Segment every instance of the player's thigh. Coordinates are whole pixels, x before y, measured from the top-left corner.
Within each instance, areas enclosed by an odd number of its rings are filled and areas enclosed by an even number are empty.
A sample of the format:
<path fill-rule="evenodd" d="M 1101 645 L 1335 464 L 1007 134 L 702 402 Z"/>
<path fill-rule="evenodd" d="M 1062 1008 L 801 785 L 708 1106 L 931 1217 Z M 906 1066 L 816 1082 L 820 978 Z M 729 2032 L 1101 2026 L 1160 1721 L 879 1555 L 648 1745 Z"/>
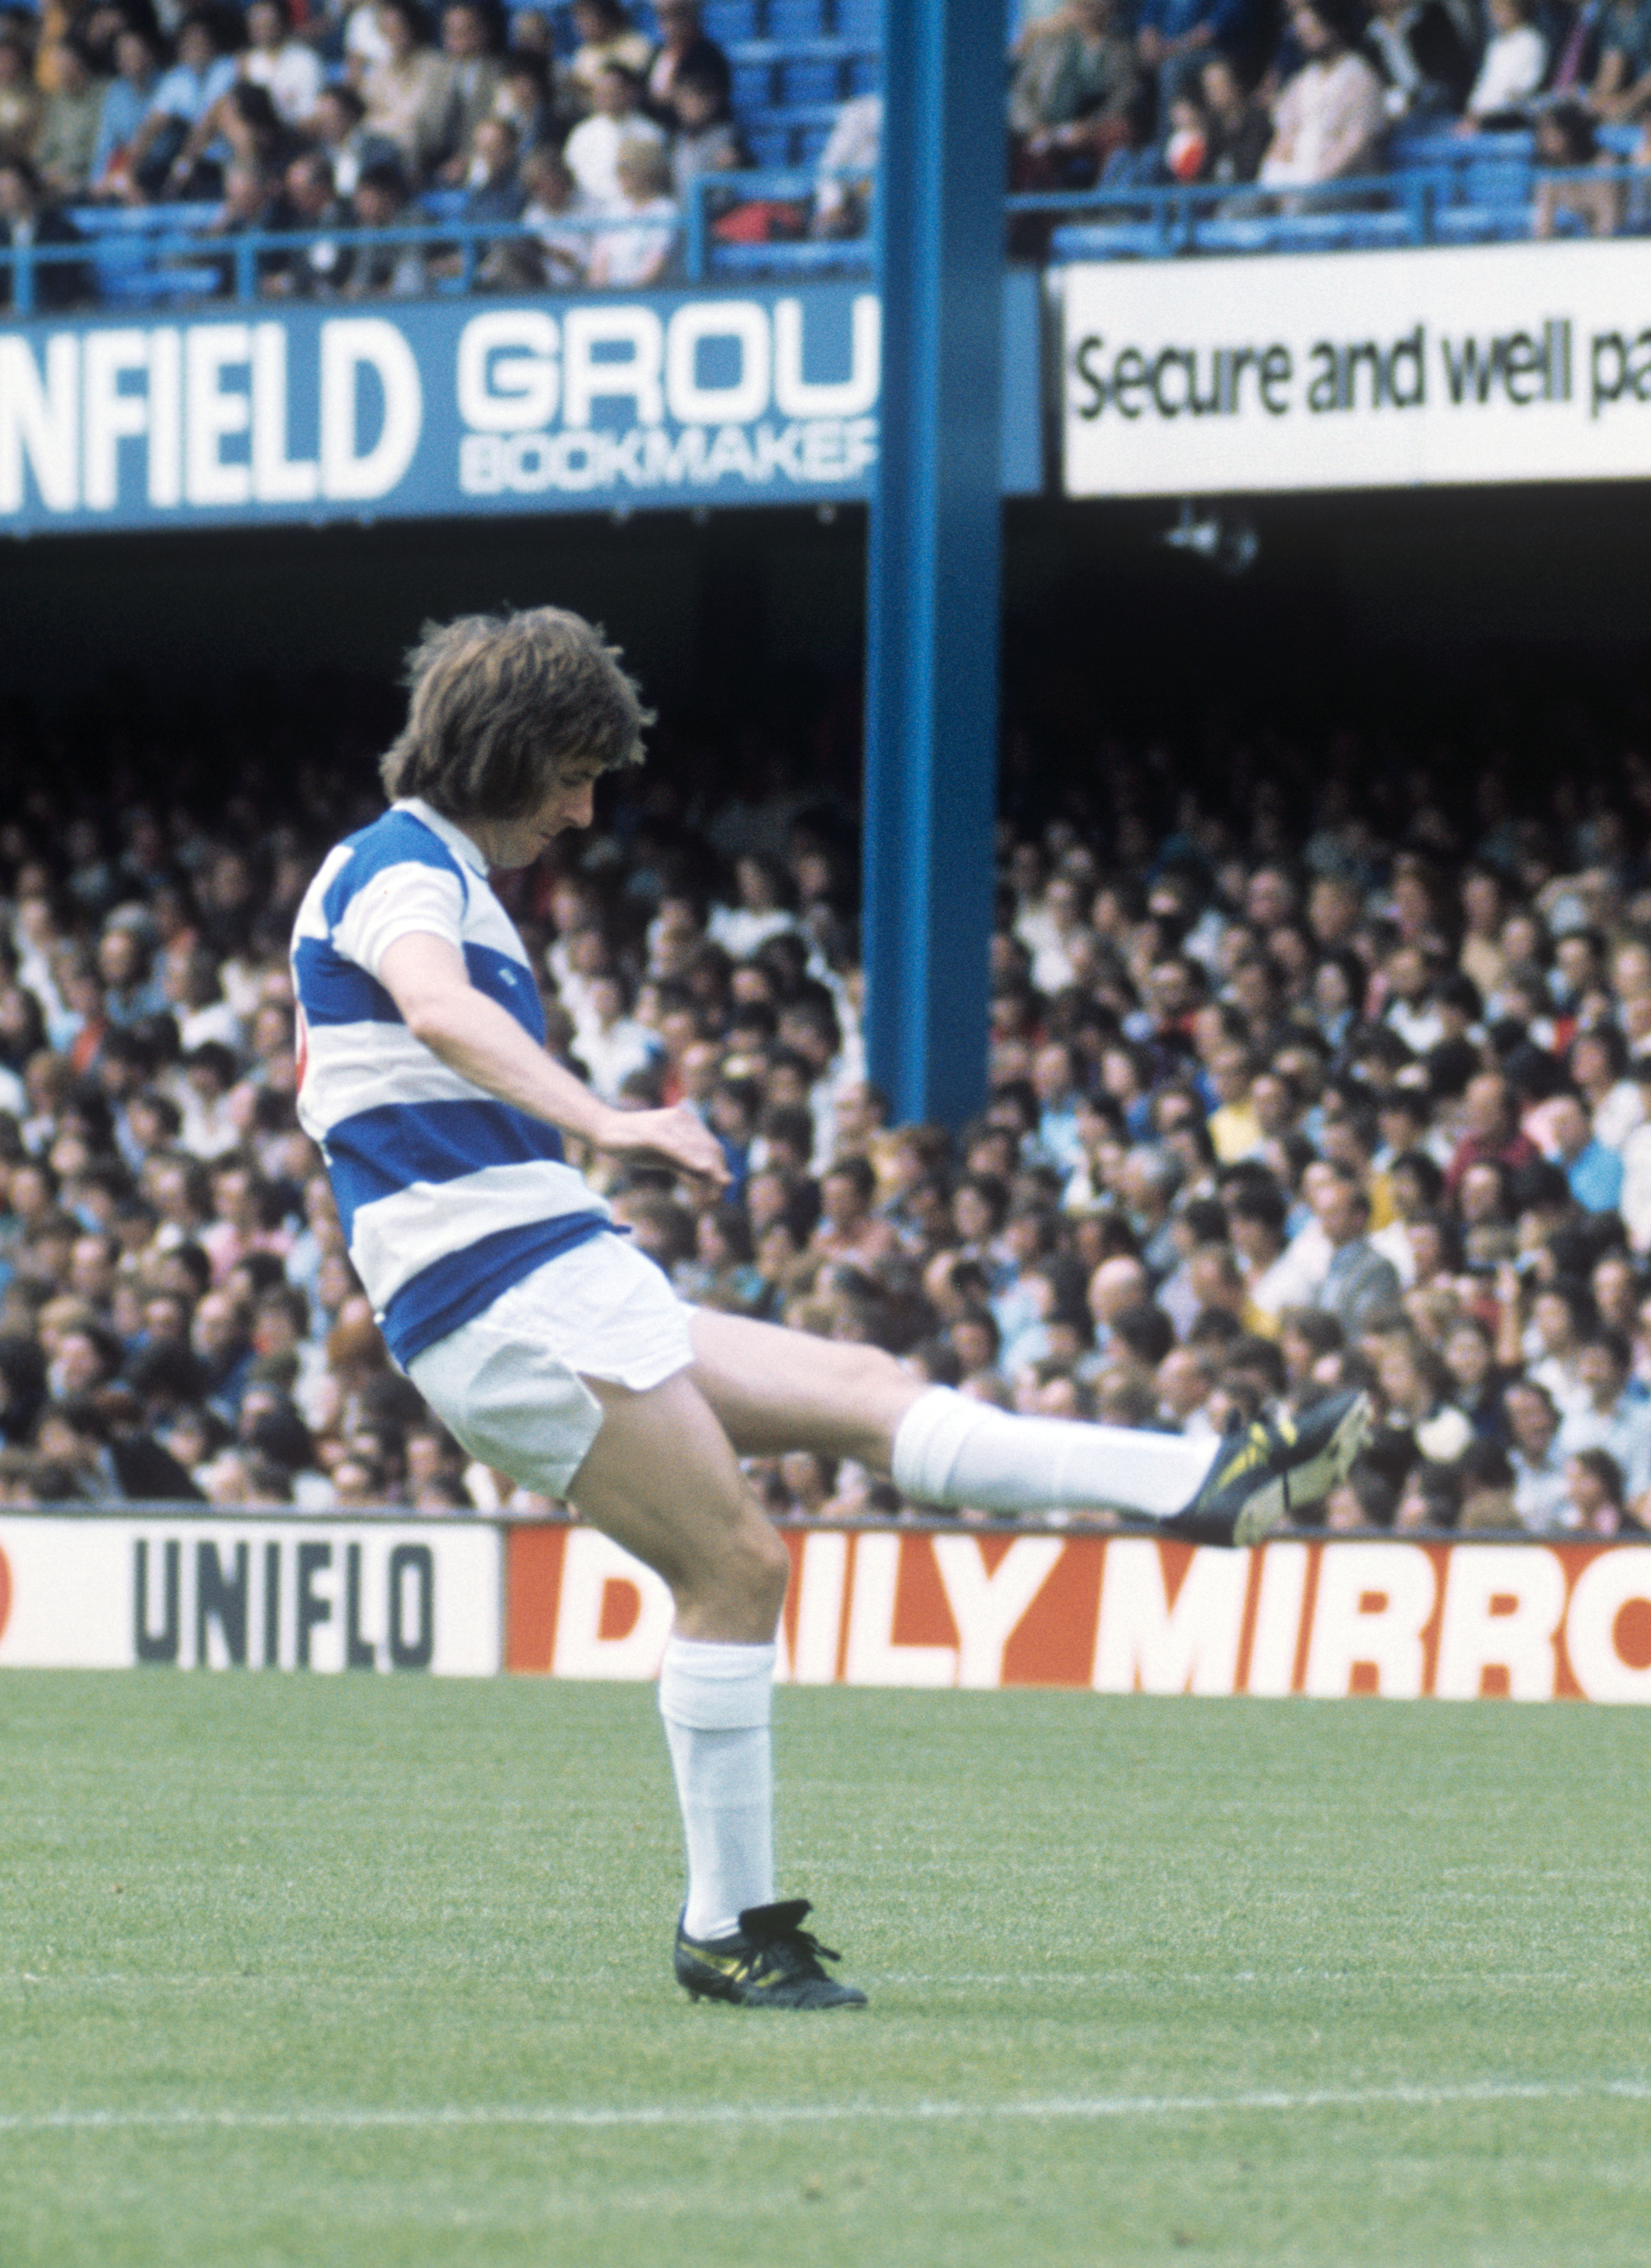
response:
<path fill-rule="evenodd" d="M 830 1457 L 848 1457 L 887 1471 L 898 1421 L 925 1388 L 884 1351 L 856 1343 L 829 1340 L 706 1309 L 697 1309 L 689 1329 L 696 1358 L 691 1375 L 739 1455 L 759 1456 L 806 1449 Z"/>
<path fill-rule="evenodd" d="M 689 1635 L 763 1640 L 771 1636 L 788 1566 L 783 1543 L 758 1509 L 744 1481 L 725 1432 L 686 1371 L 642 1393 L 591 1377 L 585 1381 L 603 1405 L 602 1426 L 570 1484 L 570 1498 L 583 1517 L 660 1573 L 674 1591 L 681 1628 Z"/>

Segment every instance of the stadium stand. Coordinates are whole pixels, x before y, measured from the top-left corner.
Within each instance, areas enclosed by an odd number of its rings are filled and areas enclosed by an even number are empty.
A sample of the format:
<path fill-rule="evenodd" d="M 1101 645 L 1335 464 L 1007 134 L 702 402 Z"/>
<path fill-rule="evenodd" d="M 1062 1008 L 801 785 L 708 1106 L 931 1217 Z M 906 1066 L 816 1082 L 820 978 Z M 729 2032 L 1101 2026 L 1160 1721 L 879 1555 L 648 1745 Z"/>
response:
<path fill-rule="evenodd" d="M 1498 38 L 1479 0 L 1434 0 L 1428 9 L 1299 8 L 1271 31 L 1256 9 L 1182 4 L 1087 0 L 1023 27 L 1012 56 L 1012 244 L 1021 256 L 1063 260 L 1500 242 L 1538 233 L 1641 232 L 1647 225 L 1645 69 L 1633 12 L 1558 4 L 1524 33 L 1544 55 L 1541 85 L 1508 107 L 1475 115 L 1470 77 Z M 563 140 L 594 97 L 575 66 L 590 50 L 577 0 L 497 22 L 480 7 L 450 6 L 411 60 L 436 107 L 399 143 L 375 138 L 394 110 L 374 113 L 341 144 L 317 118 L 235 112 L 228 83 L 216 80 L 211 134 L 180 173 L 130 161 L 162 102 L 182 103 L 180 67 L 151 79 L 137 133 L 121 142 L 109 122 L 132 116 L 132 77 L 117 55 L 118 11 L 85 8 L 48 35 L 18 11 L 7 35 L 45 89 L 81 70 L 104 129 L 77 141 L 46 93 L 31 125 L 0 144 L 0 158 L 51 158 L 34 188 L 0 189 L 0 206 L 38 195 L 68 225 L 63 245 L 0 212 L 0 291 L 23 313 L 75 298 L 114 306 L 259 295 L 276 273 L 321 291 L 314 266 L 288 255 L 316 237 L 283 180 L 291 157 L 320 142 L 338 175 L 328 236 L 373 224 L 354 203 L 361 151 L 401 166 L 411 201 L 398 217 L 431 263 L 334 261 L 325 289 L 357 296 L 424 281 L 443 290 L 571 284 L 618 214 L 584 195 L 547 208 L 529 162 L 546 135 Z M 812 274 L 865 269 L 881 37 L 881 0 L 705 0 L 691 32 L 720 58 L 734 167 L 682 182 L 673 216 L 672 275 Z M 238 71 L 243 92 L 258 96 L 291 49 L 321 60 L 330 85 L 365 89 L 376 68 L 378 0 L 343 14 L 313 14 L 298 34 L 220 25 L 218 72 Z M 506 176 L 478 189 L 472 136 L 489 105 L 522 130 Z M 520 82 L 498 76 L 496 55 L 509 37 L 545 75 L 549 123 L 520 120 Z M 1367 113 L 1357 146 L 1327 157 L 1318 108 L 1352 101 Z M 631 56 L 659 58 L 668 26 L 644 7 L 615 15 Z M 480 61 L 448 54 L 447 18 L 481 25 Z M 681 136 L 672 102 L 643 88 L 652 124 Z M 453 87 L 480 69 L 490 99 L 453 100 Z M 1312 118 L 1310 157 L 1292 157 L 1296 112 Z M 147 146 L 172 151 L 186 121 Z M 1183 25 L 1164 48 L 1158 19 Z"/>
<path fill-rule="evenodd" d="M 1330 1528 L 1612 1532 L 1651 1519 L 1651 783 L 1635 705 L 1493 704 L 1460 745 L 1375 718 L 1190 730 L 1183 746 L 1046 742 L 1036 779 L 1015 765 L 994 940 L 991 1101 L 963 1132 L 888 1124 L 859 1042 L 851 699 L 775 712 L 763 730 L 689 742 L 667 716 L 658 772 L 610 781 L 599 827 L 511 886 L 558 1047 L 614 1100 L 686 1099 L 719 1132 L 733 1179 L 715 1202 L 644 1172 L 608 1182 L 616 1212 L 688 1296 L 819 1333 L 879 1342 L 925 1373 L 1002 1405 L 1200 1432 L 1362 1382 L 1382 1413 L 1374 1446 L 1323 1513 Z M 320 847 L 373 809 L 366 723 L 264 703 L 258 713 L 4 734 L 6 776 L 38 783 L 0 833 L 0 1500 L 71 1505 L 190 1492 L 253 1506 L 497 1509 L 498 1478 L 466 1463 L 393 1367 L 352 1272 L 318 1155 L 298 1129 L 287 926 Z M 752 1473 L 777 1509 L 897 1512 L 900 1500 L 864 1474 L 794 1457 Z M 690 763 L 695 819 L 672 779 Z"/>

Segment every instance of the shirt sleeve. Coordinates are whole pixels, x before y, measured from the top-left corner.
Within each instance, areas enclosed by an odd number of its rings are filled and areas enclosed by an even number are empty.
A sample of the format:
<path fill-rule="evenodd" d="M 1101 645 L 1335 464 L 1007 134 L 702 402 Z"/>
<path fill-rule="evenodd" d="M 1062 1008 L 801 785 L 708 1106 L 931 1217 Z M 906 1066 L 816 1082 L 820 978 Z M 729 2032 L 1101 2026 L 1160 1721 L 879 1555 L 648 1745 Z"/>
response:
<path fill-rule="evenodd" d="M 463 888 L 456 873 L 410 860 L 382 868 L 352 897 L 335 929 L 333 941 L 337 950 L 377 979 L 384 955 L 391 945 L 409 934 L 433 935 L 462 952 Z"/>

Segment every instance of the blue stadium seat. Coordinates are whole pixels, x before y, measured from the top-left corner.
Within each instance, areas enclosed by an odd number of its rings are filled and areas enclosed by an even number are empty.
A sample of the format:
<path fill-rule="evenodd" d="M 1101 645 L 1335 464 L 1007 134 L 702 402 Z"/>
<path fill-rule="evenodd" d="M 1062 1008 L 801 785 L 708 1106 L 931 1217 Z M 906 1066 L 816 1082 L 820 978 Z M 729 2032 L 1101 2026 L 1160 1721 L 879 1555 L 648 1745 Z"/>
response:
<path fill-rule="evenodd" d="M 769 170 L 784 168 L 791 163 L 792 136 L 787 127 L 765 118 L 752 119 L 745 129 L 745 137 L 755 166 Z"/>
<path fill-rule="evenodd" d="M 1637 123 L 1605 122 L 1596 127 L 1597 142 L 1602 151 L 1624 158 L 1632 158 L 1639 146 L 1642 130 Z"/>
<path fill-rule="evenodd" d="M 1116 221 L 1104 223 L 1065 225 L 1054 230 L 1050 244 L 1054 261 L 1102 260 L 1156 257 L 1166 250 L 1166 234 L 1156 222 Z"/>
<path fill-rule="evenodd" d="M 831 27 L 826 18 L 824 0 L 768 0 L 765 29 L 769 39 L 788 45 L 815 40 L 829 36 Z"/>
<path fill-rule="evenodd" d="M 1310 252 L 1379 248 L 1406 244 L 1412 240 L 1409 217 L 1404 211 L 1345 210 L 1308 213 L 1220 217 L 1197 222 L 1192 233 L 1195 248 L 1204 253 Z"/>
<path fill-rule="evenodd" d="M 847 95 L 856 97 L 880 92 L 881 81 L 881 61 L 880 53 L 851 55 L 846 67 Z"/>
<path fill-rule="evenodd" d="M 834 48 L 825 48 L 816 53 L 785 56 L 778 68 L 780 106 L 790 108 L 800 106 L 834 104 L 842 98 L 844 55 Z"/>
<path fill-rule="evenodd" d="M 882 38 L 883 0 L 837 0 L 836 29 L 838 36 L 845 40 L 881 47 Z"/>
<path fill-rule="evenodd" d="M 742 116 L 767 112 L 773 101 L 777 52 L 767 43 L 749 43 L 735 50 L 731 58 L 732 85 L 731 102 L 736 114 Z"/>
<path fill-rule="evenodd" d="M 807 278 L 865 273 L 873 254 L 869 239 L 846 241 L 807 241 L 760 245 L 712 245 L 709 256 L 713 275 Z"/>
<path fill-rule="evenodd" d="M 725 47 L 755 39 L 758 34 L 758 12 L 755 0 L 703 0 L 702 11 L 703 28 L 708 36 Z"/>
<path fill-rule="evenodd" d="M 213 295 L 220 286 L 222 272 L 217 261 L 199 259 L 189 237 L 209 226 L 218 209 L 215 203 L 203 202 L 136 208 L 94 206 L 75 209 L 71 217 L 89 243 L 88 264 L 99 303 L 112 306 L 165 305 Z"/>
<path fill-rule="evenodd" d="M 766 122 L 786 132 L 788 154 L 783 162 L 801 166 L 812 166 L 828 138 L 837 116 L 837 105 L 830 103 L 774 107 L 768 114 Z"/>
<path fill-rule="evenodd" d="M 1389 164 L 1396 170 L 1410 170 L 1456 166 L 1462 161 L 1466 145 L 1463 140 L 1446 129 L 1398 129 L 1388 143 Z"/>
<path fill-rule="evenodd" d="M 468 194 L 465 188 L 443 188 L 425 189 L 416 201 L 424 216 L 437 223 L 458 222 L 463 218 Z"/>

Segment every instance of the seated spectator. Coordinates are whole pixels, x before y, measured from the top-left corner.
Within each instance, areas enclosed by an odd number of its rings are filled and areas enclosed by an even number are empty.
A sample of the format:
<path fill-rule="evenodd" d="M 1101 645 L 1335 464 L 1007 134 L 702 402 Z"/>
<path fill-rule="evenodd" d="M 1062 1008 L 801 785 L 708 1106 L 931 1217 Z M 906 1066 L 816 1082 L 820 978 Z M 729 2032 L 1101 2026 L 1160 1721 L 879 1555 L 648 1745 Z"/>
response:
<path fill-rule="evenodd" d="M 467 224 L 513 223 L 520 215 L 525 195 L 518 176 L 516 129 L 504 118 L 488 116 L 479 124 L 468 171 L 466 195 L 461 217 Z M 469 260 L 477 263 L 477 280 L 492 284 L 495 270 L 489 269 L 484 278 L 480 271 L 515 248 L 510 239 L 504 242 L 470 247 Z M 439 255 L 429 261 L 429 273 L 434 276 L 463 275 L 468 268 L 465 254 L 455 252 Z"/>
<path fill-rule="evenodd" d="M 348 247 L 341 293 L 350 298 L 376 297 L 405 298 L 420 296 L 428 287 L 428 269 L 423 247 L 414 243 L 376 243 L 358 239 Z M 379 160 L 363 169 L 351 203 L 351 217 L 357 229 L 376 232 L 411 225 L 416 217 L 409 210 L 409 195 L 405 176 L 395 163 Z"/>
<path fill-rule="evenodd" d="M 29 50 L 23 40 L 9 28 L 0 32 L 0 159 L 32 158 L 40 126 L 41 106 L 41 97 L 33 82 Z"/>
<path fill-rule="evenodd" d="M 1547 66 L 1547 42 L 1536 25 L 1536 0 L 1486 0 L 1491 31 L 1459 129 L 1463 133 L 1519 127 L 1528 123 L 1530 104 L 1542 86 Z"/>
<path fill-rule="evenodd" d="M 1434 118 L 1456 117 L 1463 111 L 1473 78 L 1472 56 L 1446 0 L 1372 0 L 1371 18 L 1361 44 L 1383 79 L 1385 105 L 1389 119 L 1419 124 Z"/>
<path fill-rule="evenodd" d="M 883 109 L 881 94 L 870 93 L 851 99 L 841 107 L 816 163 L 816 186 L 809 232 L 817 238 L 851 239 L 865 234 L 870 199 L 880 160 Z"/>
<path fill-rule="evenodd" d="M 203 233 L 217 239 L 269 229 L 281 193 L 281 176 L 255 165 L 234 162 L 229 167 L 225 179 L 224 200 Z M 220 292 L 233 297 L 240 287 L 239 264 L 232 258 L 219 261 Z M 256 276 L 261 289 L 269 277 L 276 255 L 266 254 L 257 256 Z M 231 1120 L 225 1140 L 239 1139 L 239 1130 Z"/>
<path fill-rule="evenodd" d="M 80 243 L 80 231 L 46 195 L 34 167 L 23 157 L 0 158 L 0 250 L 57 247 Z M 85 268 L 77 261 L 50 260 L 34 265 L 31 277 L 34 307 L 48 310 L 71 306 L 85 296 L 86 286 Z M 0 272 L 0 306 L 13 306 L 17 295 L 17 271 L 10 262 Z"/>
<path fill-rule="evenodd" d="M 324 154 L 314 149 L 294 158 L 286 169 L 280 195 L 268 224 L 275 232 L 296 233 L 348 226 L 349 210 L 336 194 L 330 164 Z M 337 288 L 344 248 L 335 239 L 325 238 L 268 256 L 262 287 L 269 295 L 314 298 L 329 296 Z"/>
<path fill-rule="evenodd" d="M 1604 1448 L 1589 1448 L 1569 1456 L 1565 1462 L 1566 1500 L 1563 1526 L 1603 1537 L 1613 1537 L 1625 1527 L 1638 1525 L 1630 1520 L 1626 1502 L 1625 1476 L 1616 1459 Z"/>
<path fill-rule="evenodd" d="M 441 13 L 441 57 L 444 87 L 440 137 L 444 157 L 439 178 L 450 184 L 469 183 L 477 132 L 483 121 L 493 114 L 501 81 L 502 67 L 494 51 L 493 18 L 478 0 L 448 0 Z"/>
<path fill-rule="evenodd" d="M 1303 187 L 1369 173 L 1378 166 L 1388 121 L 1381 82 L 1374 68 L 1354 47 L 1346 0 L 1295 0 L 1290 17 L 1292 30 L 1307 59 L 1279 94 L 1274 106 L 1274 134 L 1260 168 L 1259 180 L 1271 186 Z"/>
<path fill-rule="evenodd" d="M 1590 92 L 1590 107 L 1606 120 L 1628 121 L 1643 116 L 1651 99 L 1651 18 L 1637 0 L 1610 0 L 1599 24 L 1597 40 L 1599 60 Z"/>
<path fill-rule="evenodd" d="M 680 233 L 680 210 L 670 194 L 671 171 L 669 151 L 658 144 L 623 145 L 615 163 L 620 195 L 608 210 L 627 225 L 609 225 L 594 232 L 587 274 L 589 282 L 597 287 L 645 289 L 658 285 L 667 277 L 675 257 Z"/>
<path fill-rule="evenodd" d="M 726 113 L 732 81 L 728 58 L 719 45 L 704 33 L 697 0 L 657 0 L 654 12 L 660 32 L 660 43 L 646 70 L 645 84 L 646 107 L 669 131 L 680 129 L 683 122 L 678 98 L 684 77 L 692 77 L 711 92 Z"/>
<path fill-rule="evenodd" d="M 1610 236 L 1621 225 L 1624 205 L 1621 188 L 1601 160 L 1595 123 L 1583 104 L 1573 101 L 1554 104 L 1539 112 L 1535 125 L 1535 158 L 1538 168 L 1571 172 L 1591 166 L 1599 169 L 1598 179 L 1585 181 L 1538 179 L 1532 207 L 1531 234 L 1543 239 L 1559 234 Z"/>
<path fill-rule="evenodd" d="M 1157 77 L 1161 113 L 1166 114 L 1170 102 L 1180 94 L 1196 90 L 1202 66 L 1214 50 L 1236 57 L 1246 53 L 1252 35 L 1254 11 L 1249 0 L 1142 0 L 1135 18 L 1136 48 L 1143 70 Z"/>
<path fill-rule="evenodd" d="M 622 69 L 640 86 L 647 73 L 653 52 L 652 43 L 633 26 L 621 0 L 574 0 L 572 17 L 579 44 L 572 57 L 560 74 L 559 88 L 564 114 L 578 119 L 601 107 L 598 92 L 601 74 L 612 65 Z"/>
<path fill-rule="evenodd" d="M 1651 1403 L 1631 1381 L 1633 1349 L 1625 1335 L 1610 1326 L 1596 1326 L 1581 1342 L 1577 1353 L 1576 1373 L 1588 1397 L 1567 1410 L 1562 1418 L 1556 1442 L 1556 1453 L 1563 1461 L 1587 1450 L 1608 1450 L 1613 1458 L 1628 1501 L 1637 1504 L 1651 1491 Z"/>
<path fill-rule="evenodd" d="M 386 162 L 402 163 L 398 145 L 366 124 L 366 105 L 357 91 L 344 85 L 324 87 L 316 105 L 313 125 L 319 149 L 329 165 L 335 195 L 344 201 L 353 196 L 362 171 L 367 165 Z"/>
<path fill-rule="evenodd" d="M 559 146 L 559 138 L 555 124 L 547 70 L 542 58 L 533 53 L 513 51 L 503 57 L 492 114 L 506 119 L 516 131 L 520 153 L 524 159 L 542 148 Z"/>
<path fill-rule="evenodd" d="M 593 231 L 576 225 L 593 210 L 575 182 L 560 151 L 548 146 L 530 154 L 520 169 L 526 200 L 520 217 L 534 232 L 535 244 L 497 247 L 489 256 L 489 272 L 483 280 L 492 283 L 491 266 L 497 261 L 507 271 L 501 278 L 502 288 L 520 288 L 508 280 L 516 262 L 531 263 L 531 272 L 521 278 L 555 288 L 569 288 L 584 281 L 588 267 Z"/>
<path fill-rule="evenodd" d="M 107 1395 L 76 1393 L 48 1404 L 39 1422 L 35 1445 L 41 1458 L 65 1468 L 72 1476 L 71 1499 L 83 1502 L 200 1501 L 202 1492 L 174 1455 L 144 1432 L 136 1399 L 122 1391 Z"/>
<path fill-rule="evenodd" d="M 100 198 L 114 198 L 122 194 L 129 176 L 129 151 L 148 113 L 159 75 L 158 48 L 150 33 L 129 26 L 123 29 L 114 45 L 117 76 L 105 85 L 101 94 L 97 130 L 89 166 L 89 194 Z"/>
<path fill-rule="evenodd" d="M 1130 116 L 1140 85 L 1133 45 L 1117 14 L 1115 0 L 1073 0 L 1065 29 L 1038 40 L 1019 65 L 1009 93 L 1008 115 L 1013 152 L 1013 180 L 1021 188 L 1080 185 L 1093 180 L 1111 153 L 1130 139 Z"/>
<path fill-rule="evenodd" d="M 306 129 L 314 112 L 324 82 L 323 68 L 313 47 L 292 33 L 289 0 L 250 0 L 245 16 L 248 44 L 239 59 L 238 69 L 242 81 L 262 86 L 269 96 L 276 116 L 287 129 Z"/>
<path fill-rule="evenodd" d="M 1245 183 L 1255 180 L 1271 136 L 1271 121 L 1266 107 L 1247 83 L 1230 56 L 1216 54 L 1205 60 L 1199 76 L 1205 147 L 1201 178 L 1214 182 Z"/>
<path fill-rule="evenodd" d="M 369 135 L 389 142 L 398 151 L 409 180 L 420 180 L 444 151 L 447 132 L 450 77 L 443 55 L 426 40 L 424 20 L 414 0 L 378 0 L 378 13 L 387 50 L 383 59 L 366 68 L 358 88 L 366 107 L 362 125 Z"/>
<path fill-rule="evenodd" d="M 85 194 L 91 181 L 107 83 L 95 77 L 89 51 L 82 40 L 70 37 L 59 41 L 48 53 L 54 84 L 43 104 L 33 158 L 44 188 L 54 196 L 73 199 Z"/>
<path fill-rule="evenodd" d="M 1574 1095 L 1559 1095 L 1545 1106 L 1548 1138 L 1565 1174 L 1572 1199 L 1589 1213 L 1615 1213 L 1621 1197 L 1624 1173 L 1622 1158 L 1596 1138 L 1584 1105 Z"/>
<path fill-rule="evenodd" d="M 133 202 L 144 202 L 168 192 L 188 178 L 177 171 L 179 160 L 192 131 L 236 82 L 237 70 L 234 55 L 226 50 L 217 18 L 203 11 L 185 16 L 177 33 L 175 63 L 156 80 L 145 114 L 127 148 L 122 183 L 122 194 Z"/>
<path fill-rule="evenodd" d="M 664 129 L 641 112 L 641 77 L 618 63 L 604 63 L 593 84 L 592 112 L 570 133 L 563 155 L 581 193 L 601 210 L 615 210 L 628 202 L 619 179 L 618 162 L 622 148 L 628 144 L 652 146 L 666 157 L 667 190 L 668 187 L 668 158 Z"/>
<path fill-rule="evenodd" d="M 746 165 L 746 154 L 728 109 L 727 95 L 713 74 L 686 67 L 674 81 L 672 100 L 675 128 L 671 143 L 673 195 L 686 210 L 693 184 L 706 174 L 733 172 Z"/>
<path fill-rule="evenodd" d="M 1330 1248 L 1330 1266 L 1318 1288 L 1315 1304 L 1335 1317 L 1349 1337 L 1354 1337 L 1391 1318 L 1400 1306 L 1401 1288 L 1397 1270 L 1369 1245 L 1370 1199 L 1352 1173 L 1345 1169 L 1330 1169 L 1315 1200 L 1315 1213 Z"/>

